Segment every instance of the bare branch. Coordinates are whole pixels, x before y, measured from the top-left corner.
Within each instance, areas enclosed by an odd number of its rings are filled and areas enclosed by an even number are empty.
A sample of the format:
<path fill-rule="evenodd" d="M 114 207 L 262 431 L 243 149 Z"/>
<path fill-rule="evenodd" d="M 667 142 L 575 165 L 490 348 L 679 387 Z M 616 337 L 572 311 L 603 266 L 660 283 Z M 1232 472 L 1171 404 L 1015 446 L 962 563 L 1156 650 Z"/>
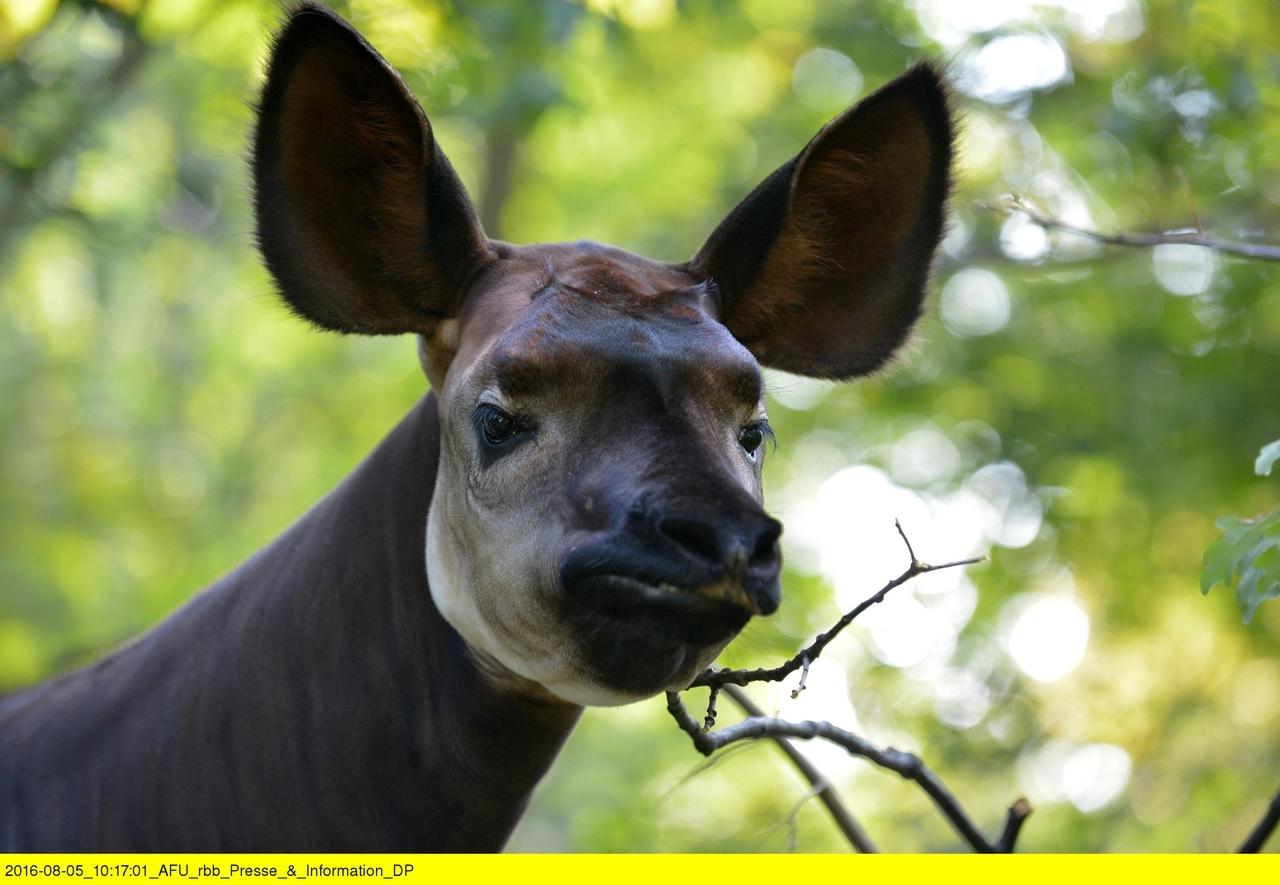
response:
<path fill-rule="evenodd" d="M 900 520 L 895 519 L 894 524 L 897 531 L 907 549 L 912 565 L 920 564 L 918 559 L 906 534 L 901 525 Z"/>
<path fill-rule="evenodd" d="M 918 784 L 953 827 L 974 850 L 983 853 L 1011 851 L 1022 821 L 1026 817 L 1025 800 L 1018 800 L 1010 810 L 1004 833 L 996 843 L 987 840 L 953 795 L 916 755 L 891 748 L 881 749 L 869 741 L 824 721 L 793 722 L 765 716 L 754 716 L 714 732 L 703 732 L 686 711 L 677 692 L 667 692 L 668 710 L 677 723 L 692 738 L 696 750 L 708 756 L 723 747 L 739 741 L 770 737 L 786 737 L 807 740 L 821 737 L 839 746 L 852 755 L 865 759 Z"/>
<path fill-rule="evenodd" d="M 833 786 L 804 755 L 799 752 L 785 737 L 775 735 L 772 739 L 812 787 L 814 795 L 821 800 L 838 828 L 852 847 L 860 853 L 876 853 L 878 850 L 865 831 L 843 804 Z M 729 685 L 724 688 L 724 693 L 750 717 L 763 717 L 764 713 L 746 694 L 740 687 Z"/>
<path fill-rule="evenodd" d="M 791 691 L 790 695 L 792 699 L 797 699 L 805 689 L 810 666 L 810 658 L 806 655 L 802 657 L 800 678 L 797 687 Z"/>
<path fill-rule="evenodd" d="M 714 727 L 717 714 L 716 704 L 720 688 L 719 686 L 711 686 L 709 693 L 703 727 L 703 731 L 708 731 Z"/>
<path fill-rule="evenodd" d="M 710 740 L 710 732 L 703 730 L 692 718 L 681 700 L 678 692 L 668 691 L 666 695 L 668 712 L 676 722 L 679 728 L 691 737 L 696 749 L 704 755 L 709 755 L 719 746 L 711 746 L 706 742 Z"/>
<path fill-rule="evenodd" d="M 738 742 L 766 737 L 775 741 L 813 786 L 852 846 L 861 851 L 875 851 L 874 846 L 840 802 L 830 785 L 812 765 L 788 743 L 788 738 L 808 739 L 821 738 L 918 784 L 962 837 L 976 852 L 1011 852 L 1025 820 L 1031 810 L 1025 799 L 1018 799 L 1009 809 L 1002 835 L 994 842 L 987 840 L 945 785 L 915 755 L 890 748 L 882 749 L 863 738 L 823 721 L 792 722 L 764 715 L 739 687 L 753 682 L 778 681 L 801 667 L 801 683 L 792 696 L 799 695 L 810 665 L 837 634 L 866 609 L 883 600 L 892 589 L 925 572 L 974 563 L 977 558 L 932 566 L 919 561 L 901 524 L 894 521 L 911 560 L 908 569 L 850 611 L 811 644 L 784 664 L 773 669 L 704 671 L 690 686 L 707 685 L 712 691 L 705 725 L 700 727 L 686 709 L 678 692 L 667 692 L 667 709 L 682 731 L 689 735 L 697 751 L 708 757 L 720 749 Z M 749 715 L 747 719 L 713 732 L 715 717 L 714 703 L 718 690 L 722 690 Z"/>
<path fill-rule="evenodd" d="M 1018 195 L 1011 195 L 1000 201 L 992 203 L 980 202 L 976 204 L 980 209 L 1006 215 L 1020 214 L 1046 230 L 1056 230 L 1109 245 L 1133 247 L 1150 247 L 1169 244 L 1178 244 L 1200 246 L 1224 253 L 1257 260 L 1280 261 L 1280 245 L 1274 244 L 1228 240 L 1207 234 L 1200 230 L 1173 230 L 1157 233 L 1103 232 L 1077 226 L 1051 216 L 1035 208 Z"/>
<path fill-rule="evenodd" d="M 1001 853 L 1012 853 L 1024 822 L 1033 810 L 1029 802 L 1024 798 L 1019 797 L 1010 807 L 1008 811 L 1004 828 L 1001 835 L 996 844 L 996 850 Z"/>
<path fill-rule="evenodd" d="M 796 670 L 805 667 L 819 656 L 832 640 L 868 608 L 883 601 L 889 592 L 921 574 L 980 562 L 982 558 L 973 558 L 949 562 L 939 565 L 929 565 L 918 560 L 900 524 L 895 521 L 898 531 L 907 547 L 911 562 L 906 570 L 842 617 L 829 629 L 820 635 L 808 646 L 780 666 L 772 668 L 707 670 L 696 677 L 689 687 L 736 685 L 740 686 L 758 682 L 773 682 L 780 681 Z"/>
<path fill-rule="evenodd" d="M 1272 799 L 1264 816 L 1238 849 L 1239 853 L 1256 853 L 1261 850 L 1280 823 L 1280 793 L 1277 793 Z"/>

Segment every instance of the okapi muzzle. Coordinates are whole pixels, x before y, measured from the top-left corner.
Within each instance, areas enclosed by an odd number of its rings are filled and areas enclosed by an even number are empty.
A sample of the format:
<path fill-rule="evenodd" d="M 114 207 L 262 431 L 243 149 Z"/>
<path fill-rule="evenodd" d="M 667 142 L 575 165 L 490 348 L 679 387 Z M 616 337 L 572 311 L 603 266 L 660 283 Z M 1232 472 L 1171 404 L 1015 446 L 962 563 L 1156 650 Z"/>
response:
<path fill-rule="evenodd" d="M 650 507 L 642 504 L 627 512 L 618 530 L 599 533 L 595 540 L 574 548 L 565 556 L 559 577 L 570 600 L 569 615 L 575 630 L 587 638 L 584 649 L 600 680 L 625 693 L 643 695 L 688 684 L 690 666 L 700 669 L 707 654 L 715 654 L 756 614 L 772 614 L 780 603 L 778 537 L 781 525 L 754 506 L 739 506 L 739 512 L 706 517 L 681 507 Z"/>
<path fill-rule="evenodd" d="M 765 514 L 757 498 L 739 485 L 729 471 L 717 472 L 711 459 L 696 452 L 680 456 L 664 452 L 656 456 L 648 484 L 613 475 L 612 465 L 602 461 L 595 475 L 588 473 L 577 495 L 581 529 L 569 532 L 559 569 L 559 580 L 567 596 L 566 614 L 599 681 L 626 695 L 648 695 L 667 688 L 681 688 L 755 615 L 771 615 L 780 604 L 780 523 Z"/>
<path fill-rule="evenodd" d="M 750 618 L 779 608 L 780 524 L 764 512 L 761 473 L 769 431 L 761 368 L 845 380 L 877 370 L 902 345 L 920 312 L 949 187 L 952 131 L 944 83 L 932 66 L 918 65 L 832 120 L 729 213 L 690 260 L 671 264 L 590 242 L 514 246 L 486 235 L 423 110 L 399 76 L 352 27 L 321 6 L 306 3 L 289 14 L 273 45 L 254 130 L 252 166 L 258 246 L 287 306 L 315 326 L 343 333 L 415 335 L 430 391 L 346 480 L 275 541 L 149 632 L 96 663 L 0 701 L 0 850 L 337 851 L 499 850 L 586 704 L 622 704 L 688 685 Z"/>

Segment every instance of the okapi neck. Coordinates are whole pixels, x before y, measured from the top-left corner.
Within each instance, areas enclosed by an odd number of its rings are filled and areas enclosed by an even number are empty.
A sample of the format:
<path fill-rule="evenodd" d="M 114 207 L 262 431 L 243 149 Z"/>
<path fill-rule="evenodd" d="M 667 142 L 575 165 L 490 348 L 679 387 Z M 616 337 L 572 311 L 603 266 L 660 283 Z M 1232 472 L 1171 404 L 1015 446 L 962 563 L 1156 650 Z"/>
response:
<path fill-rule="evenodd" d="M 430 392 L 339 487 L 290 531 L 306 537 L 289 548 L 303 553 L 290 582 L 291 594 L 312 600 L 310 606 L 298 599 L 284 614 L 295 623 L 281 631 L 282 637 L 306 637 L 316 625 L 336 643 L 337 656 L 325 656 L 335 671 L 310 680 L 313 694 L 338 684 L 351 690 L 345 703 L 325 702 L 330 716 L 346 719 L 345 706 L 366 708 L 350 727 L 372 776 L 385 785 L 384 801 L 414 805 L 413 797 L 399 795 L 407 784 L 418 784 L 421 806 L 401 809 L 405 820 L 418 815 L 421 836 L 431 847 L 453 850 L 495 850 L 502 847 L 522 813 L 532 791 L 551 764 L 582 710 L 541 692 L 520 693 L 510 680 L 495 679 L 437 610 L 429 589 L 425 563 L 426 525 L 440 457 L 440 427 L 437 397 Z"/>
<path fill-rule="evenodd" d="M 428 394 L 344 482 L 270 545 L 148 633 L 95 664 L 0 702 L 0 849 L 30 851 L 490 851 L 500 849 L 581 712 L 577 707 L 508 691 L 481 673 L 464 643 L 436 610 L 426 581 L 425 532 L 440 446 L 436 399 Z"/>

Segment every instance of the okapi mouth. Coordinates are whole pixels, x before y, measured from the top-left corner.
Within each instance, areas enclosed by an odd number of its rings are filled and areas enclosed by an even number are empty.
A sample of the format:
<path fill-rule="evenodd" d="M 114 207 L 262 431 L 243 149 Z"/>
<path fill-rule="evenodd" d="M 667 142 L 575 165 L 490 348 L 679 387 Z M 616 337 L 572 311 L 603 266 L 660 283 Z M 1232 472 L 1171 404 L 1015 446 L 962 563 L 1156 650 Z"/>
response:
<path fill-rule="evenodd" d="M 604 571 L 597 567 L 592 574 L 562 570 L 565 611 L 583 661 L 599 684 L 636 699 L 687 685 L 751 619 L 751 611 L 736 602 L 705 596 L 677 584 Z"/>
<path fill-rule="evenodd" d="M 721 595 L 723 586 L 687 588 L 664 582 L 651 582 L 619 574 L 594 574 L 567 581 L 564 585 L 567 595 L 586 610 L 583 614 L 593 614 L 602 618 L 633 624 L 639 628 L 654 628 L 666 638 L 697 647 L 705 647 L 724 643 L 743 628 L 753 613 L 745 604 L 746 594 L 740 589 L 730 594 Z"/>
<path fill-rule="evenodd" d="M 779 598 L 777 557 L 760 569 L 745 567 L 734 557 L 695 556 L 663 535 L 607 534 L 576 540 L 563 555 L 559 570 L 562 604 L 582 659 L 599 683 L 630 696 L 641 697 L 687 685 L 749 621 L 754 613 L 769 614 L 776 610 Z"/>

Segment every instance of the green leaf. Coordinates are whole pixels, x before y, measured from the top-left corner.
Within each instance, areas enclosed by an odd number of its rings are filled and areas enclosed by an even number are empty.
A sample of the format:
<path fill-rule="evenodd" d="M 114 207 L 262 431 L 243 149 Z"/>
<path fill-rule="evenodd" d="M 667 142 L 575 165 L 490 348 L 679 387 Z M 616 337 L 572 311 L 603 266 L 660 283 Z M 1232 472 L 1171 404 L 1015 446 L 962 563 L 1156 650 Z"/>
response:
<path fill-rule="evenodd" d="M 1272 467 L 1280 458 L 1280 439 L 1277 439 L 1262 448 L 1255 462 L 1255 472 L 1260 476 L 1266 476 L 1270 475 Z"/>
<path fill-rule="evenodd" d="M 1280 509 L 1270 514 L 1251 520 L 1230 516 L 1222 517 L 1216 524 L 1223 534 L 1206 549 L 1200 589 L 1206 595 L 1217 583 L 1234 591 L 1242 610 L 1245 623 L 1249 623 L 1258 606 L 1267 600 L 1280 596 Z"/>

